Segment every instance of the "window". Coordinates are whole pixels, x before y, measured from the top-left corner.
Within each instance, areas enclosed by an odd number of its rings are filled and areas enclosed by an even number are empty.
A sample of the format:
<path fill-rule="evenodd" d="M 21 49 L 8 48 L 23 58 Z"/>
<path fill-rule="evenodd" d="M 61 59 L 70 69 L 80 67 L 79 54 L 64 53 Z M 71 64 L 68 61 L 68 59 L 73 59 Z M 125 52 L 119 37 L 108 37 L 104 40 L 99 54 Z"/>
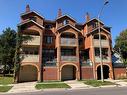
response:
<path fill-rule="evenodd" d="M 43 49 L 43 53 L 42 51 L 43 55 L 42 53 L 42 59 L 44 66 L 55 66 L 56 65 L 56 61 L 55 50 L 53 49 Z"/>
<path fill-rule="evenodd" d="M 44 38 L 44 42 L 48 44 L 51 44 L 53 41 L 53 37 L 51 36 L 45 36 Z"/>
<path fill-rule="evenodd" d="M 99 48 L 95 48 L 95 56 L 99 56 L 100 55 L 100 51 Z"/>
<path fill-rule="evenodd" d="M 64 25 L 69 24 L 69 20 L 64 20 L 63 23 Z"/>
<path fill-rule="evenodd" d="M 83 38 L 79 38 L 79 45 L 82 45 L 83 43 Z"/>
<path fill-rule="evenodd" d="M 99 27 L 98 26 L 98 24 L 99 23 L 96 22 L 92 23 L 92 27 L 95 28 Z"/>
<path fill-rule="evenodd" d="M 102 48 L 102 56 L 103 58 L 107 58 L 108 54 L 108 48 Z M 100 52 L 99 48 L 95 48 L 95 56 L 100 56 Z"/>
<path fill-rule="evenodd" d="M 51 29 L 52 27 L 52 25 L 51 24 L 47 24 L 46 26 L 45 24 L 45 29 Z"/>
<path fill-rule="evenodd" d="M 75 56 L 76 54 L 75 49 L 61 49 L 61 55 L 64 56 Z"/>
<path fill-rule="evenodd" d="M 36 22 L 36 17 L 29 17 L 30 20 L 32 20 Z"/>

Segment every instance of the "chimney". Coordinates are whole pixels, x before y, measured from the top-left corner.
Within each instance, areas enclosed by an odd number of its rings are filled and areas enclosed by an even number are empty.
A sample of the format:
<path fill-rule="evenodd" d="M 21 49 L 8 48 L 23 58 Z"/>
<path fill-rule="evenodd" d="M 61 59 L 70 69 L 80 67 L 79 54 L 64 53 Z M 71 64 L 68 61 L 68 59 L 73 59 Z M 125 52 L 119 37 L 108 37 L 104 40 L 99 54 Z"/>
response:
<path fill-rule="evenodd" d="M 86 21 L 87 23 L 90 19 L 90 16 L 88 12 L 86 14 Z"/>
<path fill-rule="evenodd" d="M 62 16 L 62 10 L 60 8 L 58 11 L 58 17 Z"/>
<path fill-rule="evenodd" d="M 26 12 L 30 12 L 30 8 L 28 4 L 26 7 Z"/>

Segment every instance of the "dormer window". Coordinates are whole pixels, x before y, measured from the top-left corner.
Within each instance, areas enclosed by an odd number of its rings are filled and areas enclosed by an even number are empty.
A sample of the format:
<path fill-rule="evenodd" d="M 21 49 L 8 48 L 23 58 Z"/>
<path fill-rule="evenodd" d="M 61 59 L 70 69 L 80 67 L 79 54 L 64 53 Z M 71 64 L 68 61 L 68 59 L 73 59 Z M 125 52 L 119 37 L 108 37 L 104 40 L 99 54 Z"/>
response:
<path fill-rule="evenodd" d="M 63 23 L 64 25 L 69 24 L 69 20 L 64 20 Z"/>
<path fill-rule="evenodd" d="M 95 21 L 92 25 L 93 28 L 97 28 L 98 27 L 98 23 L 96 22 Z"/>
<path fill-rule="evenodd" d="M 45 24 L 45 29 L 51 29 L 52 27 L 52 25 L 51 24 L 47 24 L 46 26 Z"/>
<path fill-rule="evenodd" d="M 36 17 L 29 17 L 30 20 L 32 20 L 36 22 Z"/>

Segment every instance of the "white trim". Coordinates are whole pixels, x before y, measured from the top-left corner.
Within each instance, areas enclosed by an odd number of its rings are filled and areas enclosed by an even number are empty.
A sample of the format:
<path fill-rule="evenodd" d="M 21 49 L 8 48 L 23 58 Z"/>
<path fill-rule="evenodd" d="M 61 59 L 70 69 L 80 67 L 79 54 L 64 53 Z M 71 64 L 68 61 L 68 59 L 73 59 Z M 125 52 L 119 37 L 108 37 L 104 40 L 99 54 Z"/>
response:
<path fill-rule="evenodd" d="M 84 25 L 92 21 L 93 20 L 97 20 L 98 22 L 98 19 L 96 18 L 92 18 L 92 19 L 88 21 L 83 24 Z M 104 24 L 100 19 L 99 21 L 100 23 Z"/>
<path fill-rule="evenodd" d="M 76 22 L 76 20 L 70 16 L 66 14 L 64 15 L 63 15 L 57 18 L 56 20 L 57 20 L 66 16 L 70 18 L 71 19 Z"/>
<path fill-rule="evenodd" d="M 39 16 L 44 19 L 44 17 L 40 15 L 40 14 L 35 11 L 29 11 L 31 12 L 26 12 L 21 14 L 21 16 L 23 16 L 33 12 L 34 13 L 38 15 Z"/>
<path fill-rule="evenodd" d="M 105 31 L 109 34 L 111 34 L 111 33 L 102 27 L 100 28 Z M 97 28 L 91 31 L 86 34 L 87 35 L 93 32 L 94 31 L 95 31 L 99 28 Z"/>
<path fill-rule="evenodd" d="M 73 28 L 79 32 L 81 31 L 79 30 L 70 24 L 66 24 L 66 25 L 61 27 L 57 29 L 57 31 L 67 26 L 69 26 Z"/>
<path fill-rule="evenodd" d="M 39 26 L 39 27 L 43 28 L 45 28 L 36 22 L 32 20 L 28 20 L 22 23 L 18 24 L 18 26 L 20 26 L 27 23 L 32 22 Z"/>

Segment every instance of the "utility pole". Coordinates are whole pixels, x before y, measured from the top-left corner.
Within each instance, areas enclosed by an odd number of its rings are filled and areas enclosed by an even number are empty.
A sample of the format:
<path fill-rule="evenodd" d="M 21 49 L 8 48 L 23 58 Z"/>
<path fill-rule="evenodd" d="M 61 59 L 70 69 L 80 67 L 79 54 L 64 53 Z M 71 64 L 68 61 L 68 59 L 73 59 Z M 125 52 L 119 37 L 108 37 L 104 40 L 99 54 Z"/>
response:
<path fill-rule="evenodd" d="M 101 71 L 101 79 L 103 83 L 104 81 L 103 68 L 103 61 L 102 54 L 102 50 L 101 37 L 101 28 L 100 21 L 100 17 L 104 9 L 104 8 L 109 2 L 110 1 L 106 0 L 105 1 L 98 15 L 98 19 L 97 17 L 98 21 L 98 26 L 99 40 L 99 47 L 100 55 L 99 53 L 100 57 L 100 61 Z"/>

